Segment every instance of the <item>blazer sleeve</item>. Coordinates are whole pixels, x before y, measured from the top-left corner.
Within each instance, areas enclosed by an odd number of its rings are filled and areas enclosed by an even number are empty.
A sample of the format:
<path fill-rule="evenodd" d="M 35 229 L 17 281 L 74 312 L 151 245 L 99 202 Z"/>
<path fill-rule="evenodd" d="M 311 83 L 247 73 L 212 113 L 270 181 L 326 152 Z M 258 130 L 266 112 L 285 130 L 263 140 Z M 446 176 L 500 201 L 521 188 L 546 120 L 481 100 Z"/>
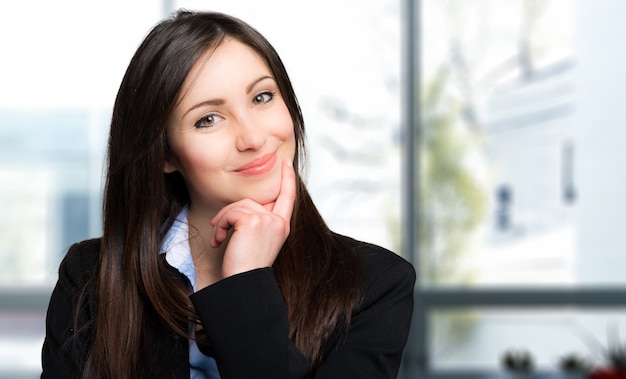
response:
<path fill-rule="evenodd" d="M 42 379 L 55 378 L 75 378 L 80 377 L 89 347 L 87 342 L 88 338 L 84 333 L 79 335 L 84 338 L 79 338 L 74 331 L 76 325 L 84 325 L 89 318 L 90 306 L 86 302 L 78 313 L 75 325 L 75 302 L 87 282 L 88 278 L 96 264 L 96 254 L 90 254 L 92 250 L 97 253 L 97 243 L 93 241 L 89 241 L 72 246 L 60 266 L 58 280 L 51 296 L 47 312 L 46 323 L 46 334 L 42 350 Z"/>
<path fill-rule="evenodd" d="M 222 379 L 259 378 L 273 379 L 278 378 L 307 378 L 310 374 L 310 363 L 288 338 L 289 327 L 285 305 L 271 268 L 263 268 L 242 273 L 222 280 L 195 293 L 190 296 L 208 339 Z"/>
<path fill-rule="evenodd" d="M 286 309 L 271 268 L 258 269 L 227 278 L 190 296 L 209 339 L 222 379 L 255 378 L 280 378 L 289 379 L 312 378 L 321 379 L 374 377 L 378 379 L 395 378 L 399 367 L 402 351 L 406 342 L 413 306 L 413 288 L 415 280 L 415 271 L 411 265 L 398 257 L 393 265 L 371 278 L 360 307 L 353 315 L 349 330 L 330 341 L 324 361 L 315 374 L 311 372 L 310 363 L 288 338 L 289 327 Z"/>

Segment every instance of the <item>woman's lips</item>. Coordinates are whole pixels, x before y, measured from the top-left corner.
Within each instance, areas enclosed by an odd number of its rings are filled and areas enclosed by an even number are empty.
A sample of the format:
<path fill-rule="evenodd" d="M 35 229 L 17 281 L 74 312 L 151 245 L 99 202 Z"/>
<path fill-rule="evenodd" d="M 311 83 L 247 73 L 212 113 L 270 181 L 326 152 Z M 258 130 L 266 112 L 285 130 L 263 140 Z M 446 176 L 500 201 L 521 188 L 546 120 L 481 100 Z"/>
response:
<path fill-rule="evenodd" d="M 234 170 L 235 172 L 246 175 L 258 175 L 263 174 L 269 171 L 274 167 L 276 160 L 276 153 L 269 153 L 258 158 Z"/>

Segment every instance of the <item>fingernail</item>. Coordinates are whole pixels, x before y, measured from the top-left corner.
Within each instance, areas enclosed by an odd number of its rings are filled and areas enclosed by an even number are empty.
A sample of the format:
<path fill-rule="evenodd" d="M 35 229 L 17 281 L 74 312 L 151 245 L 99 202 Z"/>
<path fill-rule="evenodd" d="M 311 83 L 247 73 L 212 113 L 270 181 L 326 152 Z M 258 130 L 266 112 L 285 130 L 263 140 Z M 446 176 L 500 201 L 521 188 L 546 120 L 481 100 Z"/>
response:
<path fill-rule="evenodd" d="M 290 160 L 286 160 L 288 166 L 293 167 L 293 162 Z"/>

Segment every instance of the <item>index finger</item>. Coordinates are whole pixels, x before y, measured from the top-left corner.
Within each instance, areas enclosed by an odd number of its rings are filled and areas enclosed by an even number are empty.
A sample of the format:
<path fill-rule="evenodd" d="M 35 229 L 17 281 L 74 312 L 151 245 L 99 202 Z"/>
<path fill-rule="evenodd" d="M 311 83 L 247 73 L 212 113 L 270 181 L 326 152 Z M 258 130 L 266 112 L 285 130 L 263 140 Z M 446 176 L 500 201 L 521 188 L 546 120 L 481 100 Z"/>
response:
<path fill-rule="evenodd" d="M 283 163 L 281 185 L 280 192 L 275 202 L 272 212 L 273 213 L 280 216 L 287 221 L 290 221 L 294 206 L 296 195 L 296 184 L 295 171 L 290 160 L 285 160 Z"/>

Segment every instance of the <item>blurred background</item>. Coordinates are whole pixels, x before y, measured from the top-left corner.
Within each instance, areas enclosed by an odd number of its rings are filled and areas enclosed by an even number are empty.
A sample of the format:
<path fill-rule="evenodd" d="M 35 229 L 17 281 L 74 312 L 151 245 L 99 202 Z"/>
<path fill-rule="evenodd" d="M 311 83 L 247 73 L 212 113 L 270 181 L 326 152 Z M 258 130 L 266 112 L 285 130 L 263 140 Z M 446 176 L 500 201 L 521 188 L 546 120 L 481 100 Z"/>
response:
<path fill-rule="evenodd" d="M 567 367 L 607 367 L 610 353 L 626 347 L 626 274 L 626 234 L 621 231 L 626 208 L 623 197 L 626 186 L 620 167 L 626 160 L 626 112 L 620 99 L 626 84 L 626 53 L 622 47 L 626 2 L 616 0 L 319 0 L 315 2 L 184 0 L 69 0 L 59 1 L 27 0 L 1 3 L 0 48 L 3 57 L 0 66 L 0 378 L 39 378 L 46 306 L 63 256 L 71 243 L 101 235 L 101 198 L 104 155 L 112 104 L 125 69 L 135 49 L 152 26 L 178 8 L 213 10 L 232 14 L 252 24 L 274 44 L 290 74 L 307 123 L 310 163 L 307 182 L 318 207 L 335 231 L 387 247 L 413 262 L 418 270 L 413 323 L 400 374 L 401 378 L 511 378 L 513 365 L 529 377 L 565 377 Z"/>

